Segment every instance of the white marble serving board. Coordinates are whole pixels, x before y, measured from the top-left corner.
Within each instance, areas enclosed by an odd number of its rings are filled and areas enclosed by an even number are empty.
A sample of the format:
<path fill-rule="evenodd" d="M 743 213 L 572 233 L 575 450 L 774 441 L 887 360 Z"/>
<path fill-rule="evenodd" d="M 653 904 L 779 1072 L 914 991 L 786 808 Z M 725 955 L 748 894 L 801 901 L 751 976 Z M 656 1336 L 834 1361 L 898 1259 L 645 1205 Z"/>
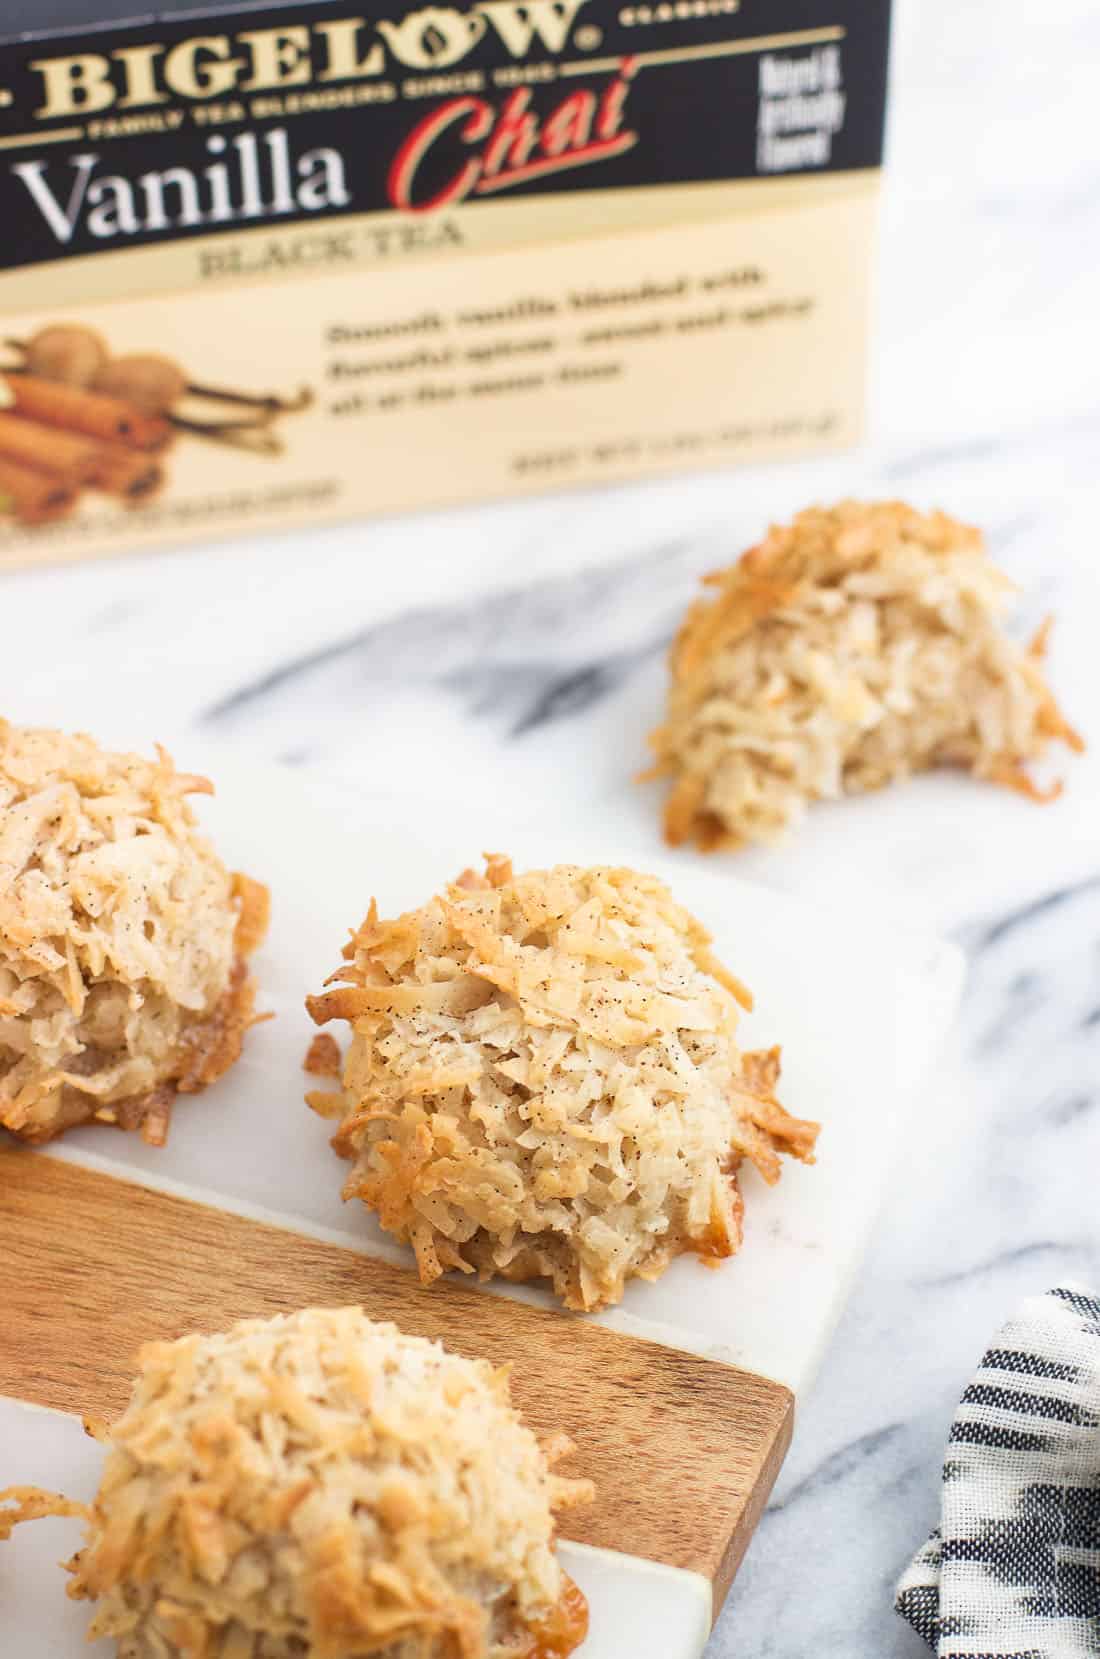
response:
<path fill-rule="evenodd" d="M 363 1208 L 339 1197 L 347 1167 L 329 1149 L 330 1127 L 304 1107 L 302 1059 L 314 1030 L 302 1002 L 339 963 L 341 946 L 376 895 L 383 915 L 420 903 L 487 850 L 508 852 L 520 869 L 556 862 L 633 864 L 659 875 L 712 932 L 719 957 L 753 990 L 756 1006 L 742 1027 L 745 1047 L 783 1045 L 782 1099 L 791 1112 L 823 1123 L 816 1166 L 787 1163 L 781 1182 L 771 1189 L 751 1169 L 743 1171 L 746 1217 L 743 1251 L 717 1271 L 684 1256 L 655 1284 L 631 1283 L 621 1307 L 596 1317 L 605 1325 L 744 1367 L 799 1390 L 807 1384 L 834 1323 L 877 1206 L 911 1096 L 950 1021 L 962 985 L 962 960 L 955 948 L 929 937 L 826 910 L 735 879 L 721 861 L 710 867 L 637 848 L 602 816 L 495 801 L 477 804 L 365 795 L 335 812 L 301 792 L 291 772 L 236 770 L 218 778 L 218 796 L 199 807 L 227 862 L 269 883 L 273 894 L 272 930 L 254 967 L 261 987 L 259 1005 L 277 1017 L 250 1033 L 241 1063 L 204 1095 L 178 1103 L 167 1150 L 146 1148 L 138 1138 L 92 1128 L 70 1134 L 54 1154 L 402 1262 L 412 1262 Z M 555 1306 L 547 1292 L 494 1286 L 492 1291 Z M 190 768 L 204 761 L 191 751 L 179 759 Z"/>

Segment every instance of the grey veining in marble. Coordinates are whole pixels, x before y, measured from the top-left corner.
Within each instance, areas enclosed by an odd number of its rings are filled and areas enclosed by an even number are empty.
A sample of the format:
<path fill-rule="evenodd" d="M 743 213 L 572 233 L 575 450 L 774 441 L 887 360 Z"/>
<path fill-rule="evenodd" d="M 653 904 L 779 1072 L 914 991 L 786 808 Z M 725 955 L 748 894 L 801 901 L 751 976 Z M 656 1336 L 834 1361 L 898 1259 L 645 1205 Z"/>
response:
<path fill-rule="evenodd" d="M 880 317 L 871 441 L 854 456 L 684 479 L 0 579 L 5 712 L 20 720 L 89 726 L 113 742 L 168 736 L 191 766 L 219 745 L 295 766 L 307 788 L 385 779 L 419 791 L 569 796 L 606 802 L 610 837 L 623 815 L 652 820 L 655 795 L 630 783 L 661 705 L 664 649 L 699 574 L 752 543 L 768 520 L 841 493 L 901 494 L 984 524 L 996 555 L 1022 587 L 1015 627 L 1024 635 L 1050 610 L 1058 616 L 1051 670 L 1068 712 L 1093 739 L 1094 752 L 1064 765 L 1070 785 L 1059 804 L 1043 810 L 958 779 L 928 779 L 884 797 L 819 810 L 794 846 L 739 859 L 737 872 L 784 885 L 843 892 L 953 932 L 973 954 L 971 981 L 951 1052 L 930 1076 L 874 1242 L 818 1385 L 802 1409 L 795 1447 L 712 1643 L 711 1659 L 908 1658 L 924 1650 L 891 1612 L 893 1579 L 935 1518 L 941 1450 L 955 1400 L 987 1338 L 1020 1297 L 1068 1275 L 1100 1285 L 1100 595 L 1100 306 L 1100 168 L 1092 123 L 1100 65 L 1100 11 L 1091 0 L 898 3 L 889 178 L 882 237 Z"/>

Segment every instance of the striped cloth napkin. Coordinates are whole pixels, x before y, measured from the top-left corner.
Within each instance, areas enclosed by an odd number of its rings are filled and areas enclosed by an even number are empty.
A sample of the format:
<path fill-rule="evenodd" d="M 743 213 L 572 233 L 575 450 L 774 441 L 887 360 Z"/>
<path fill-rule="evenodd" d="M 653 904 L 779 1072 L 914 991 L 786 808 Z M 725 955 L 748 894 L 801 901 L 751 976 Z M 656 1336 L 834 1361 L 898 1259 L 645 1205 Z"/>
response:
<path fill-rule="evenodd" d="M 952 1425 L 943 1471 L 941 1523 L 915 1557 L 897 1587 L 896 1608 L 941 1659 L 1082 1659 L 1100 1654 L 1100 1299 L 1067 1285 L 1028 1299 L 1001 1331 L 963 1395 Z"/>

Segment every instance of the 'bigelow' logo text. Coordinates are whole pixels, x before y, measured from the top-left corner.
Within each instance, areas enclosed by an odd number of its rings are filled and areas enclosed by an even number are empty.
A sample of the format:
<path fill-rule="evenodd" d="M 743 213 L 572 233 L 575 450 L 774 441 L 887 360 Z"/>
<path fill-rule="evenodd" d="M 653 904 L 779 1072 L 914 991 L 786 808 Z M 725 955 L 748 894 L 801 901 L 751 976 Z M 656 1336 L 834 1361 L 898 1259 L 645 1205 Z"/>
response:
<path fill-rule="evenodd" d="M 31 60 L 30 68 L 42 78 L 43 101 L 35 117 L 45 119 L 95 113 L 111 107 L 130 109 L 166 103 L 175 98 L 198 100 L 312 84 L 356 80 L 385 74 L 390 56 L 403 66 L 418 69 L 446 66 L 462 60 L 490 31 L 513 58 L 522 59 L 537 45 L 554 54 L 563 51 L 585 0 L 480 0 L 468 11 L 432 6 L 411 12 L 398 21 L 353 17 L 221 34 L 202 34 L 171 45 L 149 42 L 115 48 L 109 55 L 86 53 Z"/>
<path fill-rule="evenodd" d="M 210 163 L 197 169 L 180 166 L 144 171 L 137 177 L 99 171 L 100 156 L 90 151 L 74 155 L 58 167 L 38 157 L 12 166 L 58 243 L 69 244 L 79 232 L 97 240 L 236 223 L 282 215 L 345 209 L 352 203 L 341 153 L 325 145 L 297 155 L 285 127 L 262 133 L 212 134 L 204 140 Z M 529 87 L 515 88 L 499 108 L 482 97 L 457 96 L 428 111 L 404 137 L 386 174 L 386 196 L 391 207 L 407 213 L 424 213 L 624 156 L 639 140 L 627 122 L 626 102 L 638 60 L 627 56 L 604 88 L 572 90 L 551 109 L 537 115 Z M 434 183 L 426 186 L 420 177 L 429 158 L 434 164 Z"/>

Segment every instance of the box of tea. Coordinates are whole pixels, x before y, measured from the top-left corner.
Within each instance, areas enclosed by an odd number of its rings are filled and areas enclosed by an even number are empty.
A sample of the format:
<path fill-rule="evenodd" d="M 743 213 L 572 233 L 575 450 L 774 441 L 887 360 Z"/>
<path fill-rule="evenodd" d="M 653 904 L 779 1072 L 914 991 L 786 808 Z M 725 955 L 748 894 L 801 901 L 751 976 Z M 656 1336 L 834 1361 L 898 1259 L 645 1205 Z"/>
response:
<path fill-rule="evenodd" d="M 34 0 L 13 23 L 0 60 L 0 324 L 0 563 L 62 558 L 682 469 L 752 461 L 849 445 L 861 432 L 874 226 L 881 165 L 889 22 L 889 0 L 482 0 L 361 10 L 343 0 L 167 6 L 135 18 L 133 0 Z"/>

